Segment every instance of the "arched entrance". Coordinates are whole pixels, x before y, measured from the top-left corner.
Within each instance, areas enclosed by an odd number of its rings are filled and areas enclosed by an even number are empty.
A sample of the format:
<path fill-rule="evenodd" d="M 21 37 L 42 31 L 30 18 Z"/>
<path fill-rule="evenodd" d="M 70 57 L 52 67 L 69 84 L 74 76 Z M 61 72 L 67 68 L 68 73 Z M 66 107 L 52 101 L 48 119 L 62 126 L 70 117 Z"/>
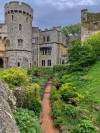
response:
<path fill-rule="evenodd" d="M 3 60 L 4 59 L 0 58 L 0 68 L 3 68 Z"/>

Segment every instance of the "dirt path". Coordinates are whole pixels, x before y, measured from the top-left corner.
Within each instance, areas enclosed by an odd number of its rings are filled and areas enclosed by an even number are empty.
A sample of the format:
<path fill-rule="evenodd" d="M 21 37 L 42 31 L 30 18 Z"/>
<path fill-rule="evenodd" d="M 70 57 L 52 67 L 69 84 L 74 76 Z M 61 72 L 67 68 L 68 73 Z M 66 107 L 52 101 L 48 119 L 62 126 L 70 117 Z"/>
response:
<path fill-rule="evenodd" d="M 53 124 L 53 120 L 52 120 L 50 115 L 51 109 L 50 100 L 49 100 L 51 88 L 51 81 L 49 81 L 46 86 L 44 95 L 42 103 L 43 109 L 43 111 L 40 116 L 41 125 L 43 132 L 44 133 L 59 133 L 59 131 L 58 130 L 54 128 Z"/>

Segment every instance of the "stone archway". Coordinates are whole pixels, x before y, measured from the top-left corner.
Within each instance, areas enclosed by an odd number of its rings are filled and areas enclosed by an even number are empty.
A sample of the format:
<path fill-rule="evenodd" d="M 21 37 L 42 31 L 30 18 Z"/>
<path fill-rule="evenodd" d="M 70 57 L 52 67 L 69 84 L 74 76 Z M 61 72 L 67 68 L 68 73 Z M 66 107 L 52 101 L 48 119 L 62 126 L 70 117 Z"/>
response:
<path fill-rule="evenodd" d="M 0 68 L 3 68 L 3 60 L 0 56 Z"/>

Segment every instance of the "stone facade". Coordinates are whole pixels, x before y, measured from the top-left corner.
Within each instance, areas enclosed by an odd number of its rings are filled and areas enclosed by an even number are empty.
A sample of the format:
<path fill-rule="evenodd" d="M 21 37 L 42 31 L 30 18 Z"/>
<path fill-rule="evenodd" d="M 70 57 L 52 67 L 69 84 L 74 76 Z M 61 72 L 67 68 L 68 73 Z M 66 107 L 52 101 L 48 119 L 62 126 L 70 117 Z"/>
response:
<path fill-rule="evenodd" d="M 66 42 L 66 38 L 62 32 L 60 31 L 59 27 L 56 27 L 49 30 L 48 29 L 44 30 L 40 30 L 39 28 L 33 27 L 32 28 L 33 14 L 33 9 L 27 4 L 22 2 L 22 3 L 15 1 L 14 1 L 7 3 L 5 6 L 5 24 L 1 24 L 0 27 L 0 67 L 14 67 L 18 66 L 23 67 L 31 67 L 32 65 L 40 67 L 43 66 L 51 66 L 59 64 L 63 64 L 65 62 L 66 50 L 65 46 Z"/>
<path fill-rule="evenodd" d="M 84 10 L 81 10 L 81 25 L 82 23 L 81 30 L 81 40 L 83 41 L 90 35 L 96 32 L 100 31 L 100 12 L 98 13 L 94 13 L 90 12 L 86 9 L 82 9 Z"/>
<path fill-rule="evenodd" d="M 60 27 L 54 27 L 51 29 L 40 30 L 39 28 L 33 27 L 33 38 L 32 42 L 33 50 L 33 65 L 36 66 L 42 67 L 46 66 L 46 67 L 55 65 L 60 64 L 64 64 L 66 60 L 66 55 L 67 51 L 65 47 L 66 43 L 66 38 L 62 32 L 60 31 Z"/>

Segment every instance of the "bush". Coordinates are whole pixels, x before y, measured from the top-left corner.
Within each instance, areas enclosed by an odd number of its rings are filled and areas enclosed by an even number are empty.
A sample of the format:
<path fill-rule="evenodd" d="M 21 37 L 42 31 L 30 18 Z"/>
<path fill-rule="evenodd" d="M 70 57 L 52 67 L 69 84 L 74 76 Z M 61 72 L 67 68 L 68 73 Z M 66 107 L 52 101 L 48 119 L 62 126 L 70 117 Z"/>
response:
<path fill-rule="evenodd" d="M 75 87 L 71 86 L 73 85 L 69 83 L 66 83 L 62 85 L 60 89 L 60 91 L 61 99 L 65 102 L 73 105 L 76 106 L 80 103 L 83 98 L 83 96 L 76 92 L 76 91 Z"/>
<path fill-rule="evenodd" d="M 96 55 L 96 59 L 99 60 L 100 60 L 100 32 L 96 32 L 98 33 L 95 33 L 90 36 L 85 40 L 84 45 L 86 46 L 87 45 L 91 46 L 94 51 Z"/>
<path fill-rule="evenodd" d="M 15 117 L 16 121 L 21 133 L 42 133 L 38 119 L 35 115 L 36 114 L 32 111 L 30 111 L 26 109 L 19 108 L 19 110 L 18 108 L 16 114 L 15 112 Z"/>
<path fill-rule="evenodd" d="M 72 44 L 68 51 L 69 55 L 69 59 L 70 67 L 69 69 L 71 72 L 76 71 L 82 71 L 84 67 L 86 67 L 90 66 L 90 65 L 95 63 L 96 61 L 96 54 L 93 49 L 90 45 L 81 45 L 81 42 L 77 41 L 73 44 Z"/>
<path fill-rule="evenodd" d="M 55 86 L 53 86 L 51 92 L 50 100 L 53 102 L 59 100 L 60 96 L 59 91 L 58 92 Z"/>
<path fill-rule="evenodd" d="M 0 72 L 0 78 L 6 81 L 8 84 L 10 88 L 15 88 L 17 86 L 22 86 L 25 85 L 23 86 L 27 85 L 28 82 L 31 81 L 29 77 L 27 75 L 27 70 L 26 70 L 22 68 L 7 68 L 9 69 L 4 69 L 1 71 Z"/>
<path fill-rule="evenodd" d="M 32 77 L 37 76 L 35 77 L 48 76 L 48 77 L 52 76 L 53 73 L 53 69 L 48 67 L 46 68 L 38 68 L 34 67 L 28 70 L 28 74 L 32 76 Z"/>
<path fill-rule="evenodd" d="M 21 89 L 21 90 L 16 91 L 15 89 L 15 94 L 17 101 L 17 107 L 29 108 L 27 109 L 32 110 L 33 110 L 38 116 L 41 111 L 41 108 L 42 110 L 40 99 L 41 101 L 41 97 L 39 96 L 41 96 L 40 92 L 41 94 L 41 89 L 39 85 L 35 83 L 33 84 L 28 84 L 26 87 L 22 88 Z"/>
<path fill-rule="evenodd" d="M 96 128 L 91 121 L 87 120 L 83 120 L 79 125 L 79 127 L 78 127 L 71 132 L 73 133 L 97 133 Z"/>
<path fill-rule="evenodd" d="M 63 64 L 64 65 L 56 65 L 53 67 L 53 71 L 54 73 L 58 72 L 62 72 L 67 70 L 68 66 Z"/>

